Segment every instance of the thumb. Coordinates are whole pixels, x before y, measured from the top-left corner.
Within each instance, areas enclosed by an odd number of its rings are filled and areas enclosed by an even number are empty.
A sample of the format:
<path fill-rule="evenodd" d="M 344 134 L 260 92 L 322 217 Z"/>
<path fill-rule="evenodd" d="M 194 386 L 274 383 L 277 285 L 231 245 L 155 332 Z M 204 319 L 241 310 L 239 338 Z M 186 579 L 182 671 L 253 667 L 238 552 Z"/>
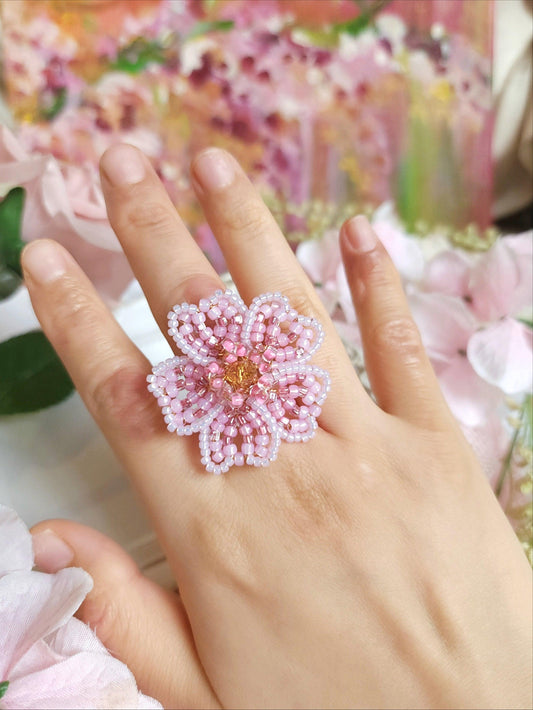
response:
<path fill-rule="evenodd" d="M 32 528 L 36 566 L 42 571 L 52 573 L 66 566 L 80 566 L 93 577 L 94 587 L 78 611 L 77 616 L 92 628 L 109 651 L 128 666 L 134 675 L 142 692 L 159 700 L 164 707 L 181 708 L 207 708 L 220 707 L 198 658 L 188 619 L 178 594 L 164 589 L 141 574 L 133 559 L 114 541 L 94 529 L 67 520 L 50 520 L 39 523 Z"/>

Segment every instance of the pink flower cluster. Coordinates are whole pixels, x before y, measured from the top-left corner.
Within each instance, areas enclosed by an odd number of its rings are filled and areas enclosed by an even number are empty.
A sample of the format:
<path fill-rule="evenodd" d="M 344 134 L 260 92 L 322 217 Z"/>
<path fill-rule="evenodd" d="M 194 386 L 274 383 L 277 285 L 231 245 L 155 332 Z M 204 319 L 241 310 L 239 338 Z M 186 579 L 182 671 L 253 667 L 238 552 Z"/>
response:
<path fill-rule="evenodd" d="M 373 225 L 401 274 L 412 312 L 448 403 L 483 464 L 488 477 L 495 485 L 513 434 L 506 424 L 509 398 L 519 404 L 531 390 L 533 379 L 533 331 L 528 323 L 532 316 L 532 272 L 533 232 L 501 238 L 485 253 L 470 252 L 454 247 L 442 236 L 436 233 L 420 239 L 407 233 L 388 204 L 375 211 Z M 311 278 L 347 344 L 361 352 L 361 341 L 341 259 L 337 233 L 332 230 L 322 240 L 305 242 L 298 247 L 297 256 Z"/>
<path fill-rule="evenodd" d="M 0 683 L 8 683 L 0 704 L 3 710 L 45 708 L 161 708 L 160 703 L 140 693 L 129 669 L 106 650 L 91 629 L 73 616 L 92 587 L 92 580 L 86 572 L 78 568 L 66 568 L 54 574 L 45 574 L 33 569 L 32 537 L 24 523 L 12 510 L 0 504 Z"/>
<path fill-rule="evenodd" d="M 322 405 L 330 386 L 328 373 L 306 363 L 323 341 L 323 329 L 316 320 L 298 315 L 281 294 L 266 294 L 255 298 L 248 309 L 237 294 L 219 291 L 211 298 L 201 300 L 198 306 L 186 303 L 176 306 L 169 314 L 169 332 L 184 355 L 168 359 L 153 368 L 153 374 L 148 377 L 149 389 L 157 398 L 169 430 L 182 436 L 198 432 L 202 463 L 209 472 L 224 473 L 233 465 L 265 466 L 275 459 L 282 439 L 291 442 L 306 441 L 314 435 Z"/>

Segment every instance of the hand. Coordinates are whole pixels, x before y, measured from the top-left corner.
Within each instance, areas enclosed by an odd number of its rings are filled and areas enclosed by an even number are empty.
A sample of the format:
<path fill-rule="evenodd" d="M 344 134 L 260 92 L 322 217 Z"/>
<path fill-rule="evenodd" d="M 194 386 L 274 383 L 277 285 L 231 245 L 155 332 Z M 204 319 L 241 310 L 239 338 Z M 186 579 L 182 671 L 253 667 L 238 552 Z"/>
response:
<path fill-rule="evenodd" d="M 236 161 L 225 152 L 211 149 L 198 154 L 191 167 L 194 188 L 245 302 L 264 292 L 282 291 L 299 312 L 317 317 L 326 330 L 325 342 L 312 361 L 330 372 L 333 385 L 322 411 L 316 436 L 306 444 L 281 443 L 278 459 L 266 469 L 235 467 L 223 476 L 207 474 L 200 462 L 197 437 L 178 437 L 167 432 L 158 405 L 145 387 L 150 365 L 117 325 L 74 260 L 54 242 L 34 241 L 23 253 L 23 268 L 35 311 L 86 403 L 142 497 L 177 580 L 179 597 L 143 578 L 127 554 L 99 533 L 66 521 L 48 521 L 34 528 L 38 564 L 50 570 L 67 563 L 83 566 L 94 576 L 95 588 L 79 612 L 109 648 L 130 666 L 143 690 L 169 707 L 228 707 L 525 708 L 531 706 L 531 573 L 526 559 L 479 466 L 443 400 L 390 259 L 364 217 L 354 217 L 340 231 L 343 256 L 363 339 L 367 368 L 376 402 L 372 401 L 361 386 L 326 313 L 274 221 Z M 163 333 L 167 333 L 167 312 L 175 303 L 196 302 L 221 287 L 221 282 L 176 213 L 147 159 L 133 147 L 115 146 L 102 157 L 102 179 L 110 219 Z"/>

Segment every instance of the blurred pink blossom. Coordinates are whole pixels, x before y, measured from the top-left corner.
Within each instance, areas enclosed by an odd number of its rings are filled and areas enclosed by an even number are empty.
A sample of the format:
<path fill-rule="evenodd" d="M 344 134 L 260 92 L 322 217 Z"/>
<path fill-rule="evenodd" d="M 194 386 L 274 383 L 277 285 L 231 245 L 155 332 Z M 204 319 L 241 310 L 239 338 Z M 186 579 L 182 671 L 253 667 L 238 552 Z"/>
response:
<path fill-rule="evenodd" d="M 89 165 L 64 165 L 49 155 L 31 155 L 26 152 L 8 129 L 2 126 L 0 130 L 0 182 L 6 187 L 19 185 L 25 187 L 26 195 L 22 226 L 22 239 L 27 242 L 40 238 L 50 238 L 59 241 L 70 251 L 104 297 L 111 301 L 117 299 L 133 277 L 126 258 L 107 219 L 104 201 L 96 169 Z"/>
<path fill-rule="evenodd" d="M 157 701 L 142 694 L 137 689 L 134 677 L 125 665 L 109 653 L 89 628 L 73 616 L 93 585 L 89 574 L 78 568 L 66 568 L 54 574 L 47 574 L 32 570 L 33 562 L 32 538 L 26 526 L 13 510 L 0 505 L 0 629 L 0 678 L 9 684 L 0 705 L 5 709 L 68 708 L 162 708 Z"/>

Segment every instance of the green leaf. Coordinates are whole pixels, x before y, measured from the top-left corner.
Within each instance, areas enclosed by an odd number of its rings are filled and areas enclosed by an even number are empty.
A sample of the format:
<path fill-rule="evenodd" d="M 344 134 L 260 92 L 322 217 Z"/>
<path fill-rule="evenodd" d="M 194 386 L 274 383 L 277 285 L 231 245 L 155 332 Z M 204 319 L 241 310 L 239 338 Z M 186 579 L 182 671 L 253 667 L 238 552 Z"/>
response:
<path fill-rule="evenodd" d="M 165 61 L 165 55 L 162 47 L 158 42 L 152 41 L 147 41 L 141 38 L 137 38 L 131 43 L 119 52 L 115 61 L 112 65 L 112 68 L 134 74 L 138 74 L 143 70 L 151 63 L 163 64 Z"/>
<path fill-rule="evenodd" d="M 10 269 L 0 265 L 0 301 L 4 300 L 13 294 L 18 289 L 22 282 L 22 279 Z"/>
<path fill-rule="evenodd" d="M 533 320 L 525 318 L 518 318 L 517 320 L 531 329 L 533 329 Z"/>
<path fill-rule="evenodd" d="M 44 120 L 50 121 L 58 115 L 65 106 L 67 99 L 67 90 L 65 87 L 61 87 L 54 95 L 48 106 L 42 106 L 40 111 L 41 115 Z"/>
<path fill-rule="evenodd" d="M 32 331 L 0 343 L 0 371 L 2 375 L 0 382 L 0 415 L 8 415 L 35 411 L 48 407 L 65 399 L 73 390 L 74 386 L 67 372 L 49 342 L 41 331 Z"/>
<path fill-rule="evenodd" d="M 370 24 L 372 17 L 371 13 L 361 13 L 360 15 L 344 23 L 337 25 L 337 30 L 351 35 L 356 36 L 363 32 Z"/>
<path fill-rule="evenodd" d="M 196 23 L 186 37 L 187 40 L 215 31 L 230 31 L 234 26 L 234 21 L 230 20 L 218 20 L 214 21 L 200 21 Z"/>
<path fill-rule="evenodd" d="M 21 187 L 15 187 L 8 193 L 0 204 L 0 262 L 16 274 L 22 277 L 22 272 L 20 264 L 20 255 L 25 244 L 21 238 L 21 227 L 23 210 L 25 198 L 25 190 Z"/>
<path fill-rule="evenodd" d="M 0 699 L 4 696 L 7 690 L 9 685 L 9 681 L 3 681 L 5 682 L 0 682 Z"/>

